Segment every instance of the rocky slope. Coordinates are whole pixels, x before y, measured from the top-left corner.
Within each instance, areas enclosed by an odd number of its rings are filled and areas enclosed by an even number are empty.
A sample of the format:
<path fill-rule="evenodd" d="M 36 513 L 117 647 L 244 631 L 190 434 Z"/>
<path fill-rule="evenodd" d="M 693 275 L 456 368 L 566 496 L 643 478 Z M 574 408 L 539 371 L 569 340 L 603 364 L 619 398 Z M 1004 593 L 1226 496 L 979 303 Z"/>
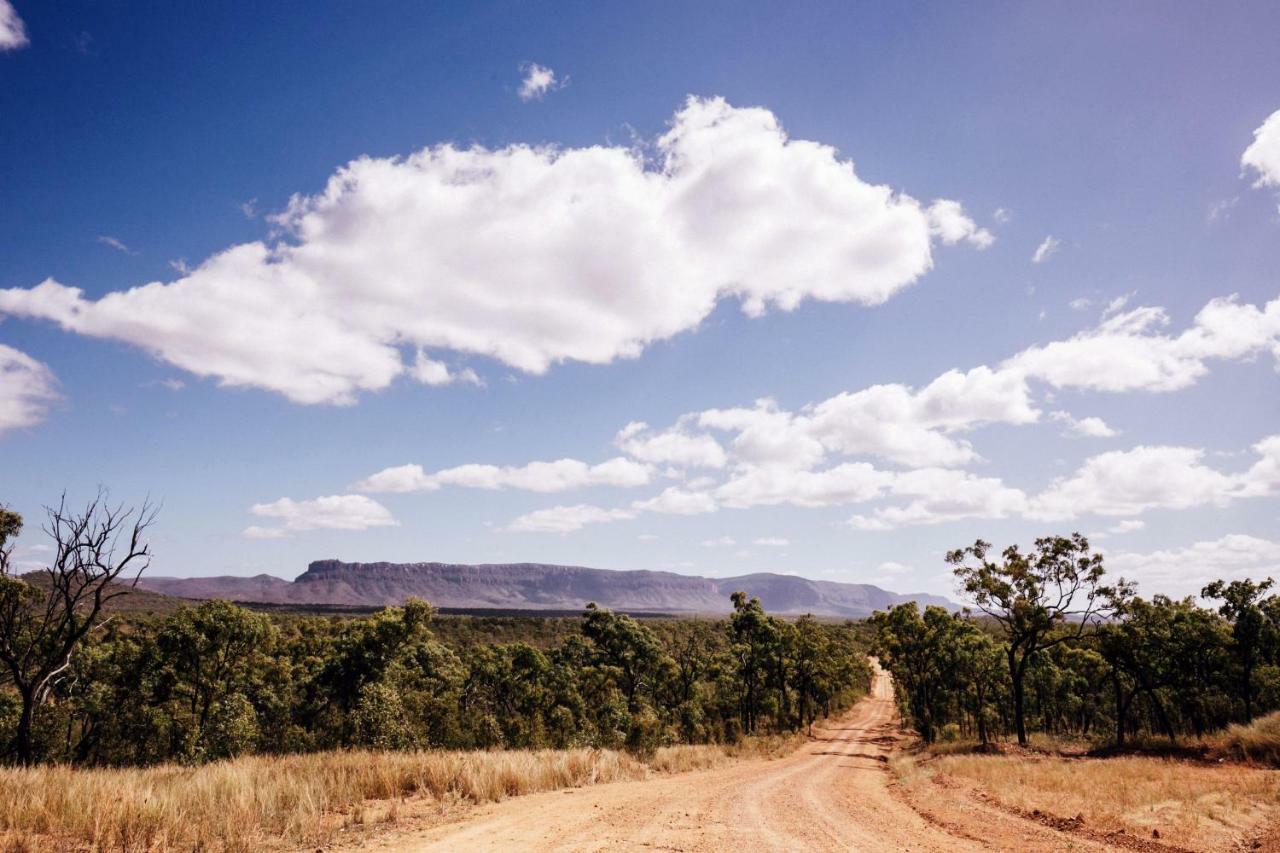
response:
<path fill-rule="evenodd" d="M 180 578 L 146 577 L 138 585 L 158 592 L 193 599 L 223 598 L 236 601 L 283 604 L 394 605 L 413 595 L 443 608 L 578 609 L 590 602 L 618 610 L 719 614 L 730 609 L 729 595 L 739 589 L 759 598 L 769 612 L 859 618 L 906 600 L 955 608 L 945 598 L 924 594 L 897 594 L 872 585 L 815 581 L 795 576 L 764 573 L 727 578 L 709 578 L 658 571 L 620 571 L 532 563 L 475 565 L 431 563 L 347 563 L 336 560 L 314 561 L 298 579 L 287 581 L 273 576 Z"/>

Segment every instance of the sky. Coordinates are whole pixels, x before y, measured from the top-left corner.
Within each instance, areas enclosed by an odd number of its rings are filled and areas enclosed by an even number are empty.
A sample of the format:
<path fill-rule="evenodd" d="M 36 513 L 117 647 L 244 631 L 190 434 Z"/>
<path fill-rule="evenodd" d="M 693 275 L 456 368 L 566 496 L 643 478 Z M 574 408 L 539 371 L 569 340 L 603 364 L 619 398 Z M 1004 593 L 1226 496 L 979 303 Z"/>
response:
<path fill-rule="evenodd" d="M 123 503 L 159 502 L 153 575 L 298 575 L 312 559 L 554 563 L 725 576 L 764 570 L 952 595 L 944 553 L 982 538 L 1001 546 L 1079 530 L 1144 594 L 1192 595 L 1210 578 L 1280 575 L 1280 61 L 1276 4 L 725 4 L 315 2 L 274 4 L 0 0 L 0 500 L 28 519 L 15 557 L 33 569 L 48 555 L 38 524 L 47 503 L 86 500 L 102 486 Z"/>

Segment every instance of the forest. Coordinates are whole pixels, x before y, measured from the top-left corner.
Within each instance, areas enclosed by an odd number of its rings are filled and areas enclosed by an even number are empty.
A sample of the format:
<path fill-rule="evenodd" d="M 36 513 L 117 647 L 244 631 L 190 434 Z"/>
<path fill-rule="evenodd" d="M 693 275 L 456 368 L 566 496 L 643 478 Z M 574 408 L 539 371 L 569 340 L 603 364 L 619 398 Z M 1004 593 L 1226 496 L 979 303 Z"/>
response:
<path fill-rule="evenodd" d="M 262 614 L 227 602 L 209 601 L 162 615 L 124 613 L 118 605 L 129 592 L 128 578 L 150 559 L 144 532 L 155 516 L 147 507 L 137 513 L 96 501 L 82 511 L 54 507 L 47 525 L 55 544 L 50 568 L 16 578 L 8 558 L 23 519 L 0 509 L 0 746 L 7 761 L 25 764 L 56 762 L 92 766 L 146 765 L 171 761 L 195 763 L 250 754 L 287 754 L 338 748 L 622 748 L 642 755 L 669 744 L 732 743 L 747 735 L 796 731 L 847 707 L 865 692 L 871 675 L 860 630 L 804 617 L 788 621 L 765 613 L 758 600 L 735 592 L 730 618 L 642 621 L 590 605 L 579 620 L 437 618 L 428 603 L 413 600 L 364 618 Z"/>
<path fill-rule="evenodd" d="M 1272 580 L 1217 580 L 1202 587 L 1200 604 L 1192 597 L 1180 600 L 1158 595 L 1144 600 L 1125 580 L 1108 581 L 1101 556 L 1092 550 L 1085 536 L 1039 538 L 1028 553 L 1013 545 L 998 554 L 984 541 L 946 555 L 970 608 L 955 614 L 939 607 L 900 606 L 874 616 L 874 650 L 894 677 L 901 711 L 926 742 L 976 740 L 982 745 L 1010 737 L 1025 745 L 1032 734 L 1090 740 L 1100 746 L 1132 747 L 1154 739 L 1164 743 L 1203 735 L 1280 709 L 1280 596 L 1271 593 Z"/>

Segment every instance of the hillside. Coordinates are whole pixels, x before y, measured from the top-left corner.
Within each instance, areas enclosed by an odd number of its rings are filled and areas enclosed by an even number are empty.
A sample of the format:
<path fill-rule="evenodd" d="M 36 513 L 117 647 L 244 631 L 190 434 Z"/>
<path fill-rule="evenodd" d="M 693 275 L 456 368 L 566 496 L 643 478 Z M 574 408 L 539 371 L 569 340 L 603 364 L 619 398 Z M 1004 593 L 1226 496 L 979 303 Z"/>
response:
<path fill-rule="evenodd" d="M 769 612 L 859 618 L 907 600 L 955 608 L 943 597 L 924 594 L 896 594 L 873 585 L 816 581 L 794 576 L 764 573 L 725 578 L 710 578 L 659 571 L 623 571 L 529 563 L 473 565 L 433 563 L 347 563 L 332 559 L 312 562 L 306 571 L 292 582 L 264 574 L 251 577 L 220 576 L 197 578 L 144 577 L 139 586 L 169 595 L 193 599 L 221 598 L 245 602 L 374 606 L 399 604 L 409 597 L 420 597 L 440 607 L 547 610 L 580 609 L 590 601 L 611 609 L 689 613 L 722 613 L 730 609 L 729 596 L 739 589 L 759 598 Z"/>
<path fill-rule="evenodd" d="M 145 586 L 141 583 L 131 588 L 128 582 L 108 584 L 108 590 L 126 590 L 126 594 L 113 597 L 104 607 L 104 612 L 123 614 L 139 613 L 166 614 L 174 612 L 185 603 L 182 599 Z M 18 579 L 26 583 L 47 591 L 50 587 L 49 574 L 38 570 L 20 575 Z"/>

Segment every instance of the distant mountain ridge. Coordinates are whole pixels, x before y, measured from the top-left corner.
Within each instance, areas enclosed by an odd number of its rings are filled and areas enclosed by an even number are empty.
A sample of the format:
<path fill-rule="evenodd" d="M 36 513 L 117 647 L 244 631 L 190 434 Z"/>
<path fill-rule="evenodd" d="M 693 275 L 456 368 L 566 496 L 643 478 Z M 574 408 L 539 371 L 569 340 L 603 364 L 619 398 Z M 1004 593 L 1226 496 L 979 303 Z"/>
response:
<path fill-rule="evenodd" d="M 578 609 L 590 602 L 618 610 L 716 614 L 729 611 L 731 593 L 740 589 L 759 598 L 767 611 L 783 614 L 811 613 L 822 616 L 860 618 L 908 600 L 955 609 L 956 605 L 943 597 L 927 594 L 898 594 L 873 585 L 818 581 L 790 575 L 759 573 L 727 578 L 711 578 L 648 570 L 612 570 L 534 563 L 468 565 L 437 563 L 349 563 L 332 559 L 312 562 L 304 573 L 291 582 L 268 574 L 249 577 L 221 576 L 197 578 L 145 577 L 138 582 L 142 588 L 189 599 L 219 598 L 253 603 L 370 606 L 398 605 L 410 597 L 422 598 L 439 607 L 549 610 Z"/>

